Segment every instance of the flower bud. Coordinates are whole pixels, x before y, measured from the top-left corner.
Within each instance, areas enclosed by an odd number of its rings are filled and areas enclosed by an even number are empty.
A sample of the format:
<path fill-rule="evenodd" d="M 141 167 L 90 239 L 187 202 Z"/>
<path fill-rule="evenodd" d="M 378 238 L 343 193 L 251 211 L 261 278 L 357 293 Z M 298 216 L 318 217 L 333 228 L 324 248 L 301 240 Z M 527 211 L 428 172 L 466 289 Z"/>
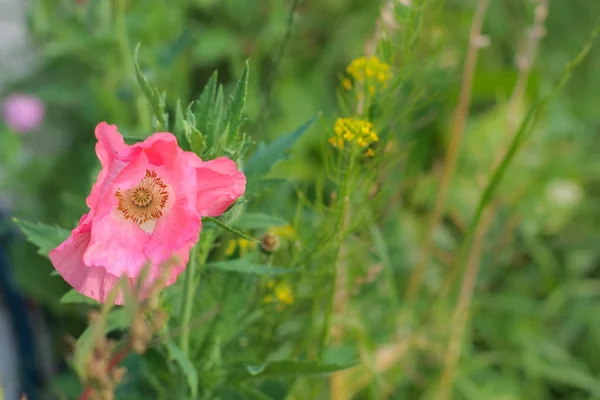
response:
<path fill-rule="evenodd" d="M 273 253 L 278 250 L 280 243 L 278 236 L 271 233 L 267 233 L 262 236 L 260 243 L 261 249 L 265 253 L 269 254 Z"/>

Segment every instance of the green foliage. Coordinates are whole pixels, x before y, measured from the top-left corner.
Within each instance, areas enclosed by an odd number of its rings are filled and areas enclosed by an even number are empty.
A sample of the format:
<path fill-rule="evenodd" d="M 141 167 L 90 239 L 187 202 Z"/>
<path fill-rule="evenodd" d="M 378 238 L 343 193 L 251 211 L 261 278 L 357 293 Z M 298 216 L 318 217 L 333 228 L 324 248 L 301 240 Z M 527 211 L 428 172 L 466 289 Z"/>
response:
<path fill-rule="evenodd" d="M 321 364 L 317 362 L 309 361 L 281 360 L 266 364 L 256 365 L 246 365 L 247 376 L 242 379 L 263 379 L 289 377 L 308 375 L 314 375 L 329 374 L 356 366 L 356 363 L 342 364 Z"/>
<path fill-rule="evenodd" d="M 70 233 L 68 230 L 39 223 L 34 223 L 16 219 L 14 221 L 24 233 L 29 241 L 38 247 L 38 254 L 48 258 L 48 253 L 62 243 L 68 237 Z"/>
<path fill-rule="evenodd" d="M 213 262 L 206 264 L 206 267 L 218 270 L 232 272 L 236 272 L 246 274 L 271 275 L 277 275 L 292 272 L 292 270 L 260 264 L 255 264 L 243 259 L 236 260 Z"/>
<path fill-rule="evenodd" d="M 95 305 L 99 304 L 98 302 L 90 298 L 79 293 L 75 289 L 71 289 L 61 297 L 60 302 L 63 303 L 77 303 L 82 304 L 80 303 Z"/>
<path fill-rule="evenodd" d="M 135 50 L 134 60 L 135 64 L 135 72 L 137 81 L 150 105 L 154 114 L 155 122 L 154 126 L 156 130 L 161 132 L 169 130 L 168 119 L 168 115 L 165 111 L 165 101 L 166 93 L 160 94 L 157 89 L 150 86 L 147 80 L 142 73 L 138 61 L 139 43 Z"/>
<path fill-rule="evenodd" d="M 176 362 L 179 366 L 185 377 L 189 387 L 192 396 L 197 396 L 198 386 L 198 374 L 193 364 L 182 351 L 178 348 L 176 344 L 171 341 L 166 343 L 166 347 L 169 353 L 170 359 Z"/>
<path fill-rule="evenodd" d="M 248 181 L 247 186 L 247 191 L 251 193 L 255 192 L 259 184 L 259 180 L 265 176 L 278 162 L 289 158 L 288 152 L 300 137 L 305 134 L 315 121 L 317 120 L 318 116 L 315 116 L 292 132 L 279 138 L 267 145 L 261 144 L 253 155 L 248 160 L 245 166 L 244 171 Z"/>

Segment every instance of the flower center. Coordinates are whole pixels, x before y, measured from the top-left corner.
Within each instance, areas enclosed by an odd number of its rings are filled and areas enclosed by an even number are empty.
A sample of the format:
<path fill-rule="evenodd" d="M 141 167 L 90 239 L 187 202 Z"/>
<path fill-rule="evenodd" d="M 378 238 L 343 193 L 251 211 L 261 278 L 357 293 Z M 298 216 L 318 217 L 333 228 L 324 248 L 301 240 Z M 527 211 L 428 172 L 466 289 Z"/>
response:
<path fill-rule="evenodd" d="M 145 175 L 135 187 L 125 190 L 118 189 L 115 194 L 118 200 L 118 205 L 117 209 L 122 212 L 125 219 L 130 219 L 141 226 L 151 221 L 157 221 L 163 214 L 163 209 L 165 208 L 169 195 L 166 184 L 158 177 L 155 171 L 147 170 Z"/>

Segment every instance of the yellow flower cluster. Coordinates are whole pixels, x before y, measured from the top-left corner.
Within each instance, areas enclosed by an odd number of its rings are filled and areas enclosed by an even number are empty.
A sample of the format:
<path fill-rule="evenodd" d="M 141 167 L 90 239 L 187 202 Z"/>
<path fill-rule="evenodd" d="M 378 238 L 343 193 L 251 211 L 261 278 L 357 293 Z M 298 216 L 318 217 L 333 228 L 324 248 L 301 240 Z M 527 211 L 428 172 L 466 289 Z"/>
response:
<path fill-rule="evenodd" d="M 225 256 L 230 256 L 234 254 L 236 248 L 239 248 L 240 257 L 244 257 L 245 254 L 250 250 L 256 248 L 257 244 L 249 240 L 241 238 L 236 238 L 238 239 L 233 239 L 229 240 L 226 248 L 224 252 Z"/>
<path fill-rule="evenodd" d="M 378 86 L 382 86 L 384 88 L 388 88 L 388 83 L 393 76 L 390 65 L 382 61 L 377 56 L 372 56 L 370 57 L 361 57 L 353 60 L 346 69 L 347 73 L 352 77 L 354 81 L 366 84 L 370 94 L 374 95 Z M 350 79 L 345 79 L 342 83 L 343 87 L 348 90 L 352 90 L 352 83 Z"/>
<path fill-rule="evenodd" d="M 267 282 L 267 288 L 273 290 L 273 295 L 269 294 L 264 297 L 264 303 L 272 303 L 275 298 L 280 304 L 289 305 L 293 304 L 295 299 L 290 285 L 284 282 L 277 283 L 274 279 Z"/>
<path fill-rule="evenodd" d="M 338 118 L 334 126 L 334 131 L 335 135 L 328 140 L 331 145 L 336 148 L 343 149 L 346 141 L 347 143 L 355 142 L 360 147 L 364 148 L 379 140 L 377 133 L 374 130 L 373 124 L 369 121 L 352 118 Z M 367 156 L 373 156 L 373 151 L 369 148 L 366 153 Z"/>

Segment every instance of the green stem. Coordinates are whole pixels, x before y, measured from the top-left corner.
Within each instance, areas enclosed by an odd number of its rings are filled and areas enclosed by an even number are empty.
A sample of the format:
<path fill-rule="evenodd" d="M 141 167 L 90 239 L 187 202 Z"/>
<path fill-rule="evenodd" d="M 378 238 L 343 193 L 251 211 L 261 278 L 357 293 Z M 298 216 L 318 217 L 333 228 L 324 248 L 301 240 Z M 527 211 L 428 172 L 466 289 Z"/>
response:
<path fill-rule="evenodd" d="M 198 260 L 197 253 L 198 249 L 194 247 L 191 254 L 189 264 L 185 272 L 184 292 L 183 294 L 184 302 L 182 314 L 182 333 L 180 337 L 180 347 L 185 355 L 189 355 L 189 336 L 190 332 L 189 328 L 193 307 L 194 287 L 194 283 L 197 267 L 198 269 Z"/>
<path fill-rule="evenodd" d="M 345 169 L 342 171 L 343 177 L 337 199 L 341 204 L 339 208 L 340 213 L 334 229 L 337 231 L 334 256 L 332 262 L 332 267 L 330 285 L 330 295 L 326 306 L 324 326 L 321 340 L 319 348 L 319 355 L 321 355 L 326 345 L 329 338 L 331 328 L 336 291 L 336 284 L 338 272 L 337 264 L 344 236 L 344 224 L 346 213 L 347 202 L 346 198 L 349 192 L 350 181 L 350 177 L 356 157 L 357 149 L 353 149 Z"/>
<path fill-rule="evenodd" d="M 131 82 L 135 82 L 134 71 L 134 63 L 129 44 L 127 29 L 125 8 L 127 0 L 117 0 L 117 26 L 116 33 L 124 69 L 125 75 Z M 136 95 L 135 104 L 139 120 L 138 121 L 140 128 L 143 132 L 150 132 L 151 128 L 151 116 L 144 99 L 139 90 L 138 90 Z"/>
<path fill-rule="evenodd" d="M 260 241 L 247 235 L 240 231 L 234 228 L 233 228 L 217 219 L 212 217 L 203 217 L 203 219 L 214 223 L 224 229 L 247 240 L 258 244 Z"/>
<path fill-rule="evenodd" d="M 183 296 L 184 300 L 182 315 L 182 333 L 180 337 L 180 347 L 183 353 L 187 356 L 189 355 L 190 323 L 192 315 L 195 294 L 199 282 L 198 277 L 201 271 L 200 267 L 204 266 L 214 239 L 214 231 L 208 230 L 203 233 L 198 245 L 194 247 L 191 253 L 190 261 L 185 273 L 184 292 Z"/>

